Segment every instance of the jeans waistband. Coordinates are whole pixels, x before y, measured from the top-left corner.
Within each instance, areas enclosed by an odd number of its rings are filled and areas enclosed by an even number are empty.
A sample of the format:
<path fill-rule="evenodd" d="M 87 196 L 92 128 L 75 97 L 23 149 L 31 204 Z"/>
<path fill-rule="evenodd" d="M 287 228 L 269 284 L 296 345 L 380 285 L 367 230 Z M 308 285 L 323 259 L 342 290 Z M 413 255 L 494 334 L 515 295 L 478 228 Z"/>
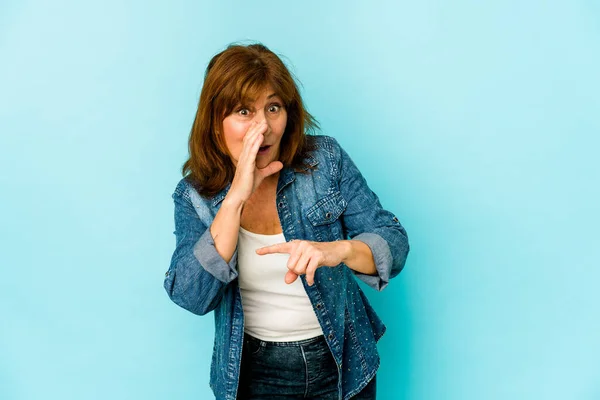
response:
<path fill-rule="evenodd" d="M 324 336 L 320 335 L 315 337 L 298 341 L 279 342 L 275 341 L 265 341 L 254 337 L 244 332 L 244 340 L 257 343 L 263 346 L 270 346 L 293 347 L 297 347 L 315 343 L 322 342 L 326 343 Z"/>

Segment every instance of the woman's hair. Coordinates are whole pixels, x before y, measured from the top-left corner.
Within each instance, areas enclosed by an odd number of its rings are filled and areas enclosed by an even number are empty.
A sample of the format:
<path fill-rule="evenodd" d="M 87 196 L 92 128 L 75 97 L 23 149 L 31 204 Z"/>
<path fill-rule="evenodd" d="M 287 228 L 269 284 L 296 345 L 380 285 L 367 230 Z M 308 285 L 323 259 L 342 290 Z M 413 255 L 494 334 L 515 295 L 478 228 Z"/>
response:
<path fill-rule="evenodd" d="M 299 91 L 292 75 L 278 56 L 262 44 L 241 45 L 232 44 L 211 59 L 208 65 L 197 111 L 189 139 L 189 158 L 182 167 L 182 173 L 204 196 L 212 196 L 224 189 L 234 176 L 235 168 L 231 160 L 222 132 L 222 121 L 240 104 L 247 104 L 257 98 L 258 94 L 268 86 L 281 98 L 287 113 L 287 124 L 281 140 L 279 160 L 286 166 L 290 166 L 296 170 L 307 167 L 305 158 L 310 149 L 307 142 L 306 133 L 314 133 L 318 128 L 318 123 L 304 107 Z"/>

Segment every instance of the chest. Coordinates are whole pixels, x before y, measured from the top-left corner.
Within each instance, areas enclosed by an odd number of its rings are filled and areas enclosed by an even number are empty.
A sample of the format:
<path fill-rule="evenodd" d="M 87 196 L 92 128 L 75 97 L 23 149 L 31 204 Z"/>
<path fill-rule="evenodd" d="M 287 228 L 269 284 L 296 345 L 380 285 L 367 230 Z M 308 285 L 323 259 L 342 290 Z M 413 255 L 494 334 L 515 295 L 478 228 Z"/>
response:
<path fill-rule="evenodd" d="M 241 227 L 254 233 L 270 235 L 281 233 L 282 229 L 276 206 L 276 196 L 275 187 L 270 190 L 266 190 L 258 191 L 249 199 L 244 207 L 241 217 Z"/>

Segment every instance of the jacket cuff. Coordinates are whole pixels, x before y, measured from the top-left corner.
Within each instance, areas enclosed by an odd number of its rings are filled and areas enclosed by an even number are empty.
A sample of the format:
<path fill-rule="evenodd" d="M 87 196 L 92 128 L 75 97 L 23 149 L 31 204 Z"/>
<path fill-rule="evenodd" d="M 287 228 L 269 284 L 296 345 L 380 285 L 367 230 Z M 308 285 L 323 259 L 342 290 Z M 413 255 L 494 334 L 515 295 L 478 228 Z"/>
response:
<path fill-rule="evenodd" d="M 392 268 L 393 260 L 391 252 L 387 241 L 377 234 L 369 232 L 364 232 L 352 238 L 352 240 L 359 240 L 365 243 L 371 250 L 375 263 L 376 268 L 378 275 L 368 275 L 352 270 L 355 275 L 369 286 L 379 291 L 383 290 L 388 285 L 390 278 L 390 272 Z"/>
<path fill-rule="evenodd" d="M 227 284 L 234 280 L 238 275 L 237 268 L 236 270 L 238 252 L 236 247 L 231 259 L 228 263 L 223 259 L 216 249 L 213 237 L 210 232 L 210 227 L 204 232 L 194 246 L 193 253 L 196 258 L 204 269 L 218 280 L 226 284 Z"/>

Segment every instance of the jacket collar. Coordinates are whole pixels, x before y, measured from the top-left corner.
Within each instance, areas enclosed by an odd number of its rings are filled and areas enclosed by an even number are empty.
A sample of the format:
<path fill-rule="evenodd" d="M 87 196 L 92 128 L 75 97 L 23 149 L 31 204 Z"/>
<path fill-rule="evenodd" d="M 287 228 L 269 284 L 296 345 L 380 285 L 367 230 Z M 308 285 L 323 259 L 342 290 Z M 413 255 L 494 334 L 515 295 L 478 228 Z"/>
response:
<path fill-rule="evenodd" d="M 279 194 L 283 188 L 291 183 L 295 180 L 295 175 L 296 171 L 292 168 L 288 166 L 283 168 L 280 172 L 277 188 L 277 194 Z M 229 182 L 224 189 L 223 189 L 213 197 L 212 202 L 213 207 L 217 206 L 225 197 L 229 190 L 231 186 L 231 182 Z M 305 171 L 317 165 L 318 161 L 311 155 L 309 155 L 305 158 L 306 162 L 306 166 L 301 168 L 300 171 Z"/>

